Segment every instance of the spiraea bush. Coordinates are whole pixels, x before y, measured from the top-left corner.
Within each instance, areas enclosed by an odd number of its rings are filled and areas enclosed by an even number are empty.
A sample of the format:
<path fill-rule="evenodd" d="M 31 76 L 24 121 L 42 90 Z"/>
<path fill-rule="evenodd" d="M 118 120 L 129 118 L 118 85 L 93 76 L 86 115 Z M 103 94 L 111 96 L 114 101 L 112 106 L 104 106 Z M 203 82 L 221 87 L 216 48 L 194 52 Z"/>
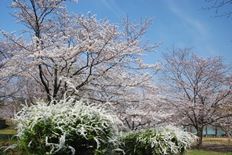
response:
<path fill-rule="evenodd" d="M 117 123 L 114 118 L 101 108 L 97 106 L 84 104 L 82 101 L 76 101 L 71 98 L 67 98 L 60 101 L 54 101 L 55 104 L 48 104 L 44 102 L 39 102 L 35 105 L 31 106 L 26 106 L 16 115 L 15 119 L 17 124 L 17 128 L 18 148 L 29 154 L 43 155 L 47 154 L 62 155 L 98 155 L 113 154 L 113 151 L 117 148 L 118 144 L 118 139 Z"/>
<path fill-rule="evenodd" d="M 191 145 L 194 139 L 194 136 L 177 128 L 171 126 L 130 132 L 125 132 L 122 134 L 118 133 L 119 128 L 122 124 L 115 116 L 95 104 L 86 104 L 86 102 L 75 100 L 71 97 L 58 101 L 52 101 L 49 105 L 45 102 L 38 102 L 35 105 L 23 107 L 21 111 L 17 113 L 15 119 L 17 126 L 17 136 L 18 142 L 17 147 L 23 154 L 44 155 L 125 155 L 174 155 L 182 152 Z"/>
<path fill-rule="evenodd" d="M 168 127 L 163 127 L 155 129 L 148 129 L 139 131 L 135 131 L 124 134 L 121 139 L 122 143 L 121 142 L 121 147 L 126 155 L 174 155 L 183 153 L 190 145 L 194 142 L 195 136 L 180 129 L 172 126 L 166 126 Z"/>

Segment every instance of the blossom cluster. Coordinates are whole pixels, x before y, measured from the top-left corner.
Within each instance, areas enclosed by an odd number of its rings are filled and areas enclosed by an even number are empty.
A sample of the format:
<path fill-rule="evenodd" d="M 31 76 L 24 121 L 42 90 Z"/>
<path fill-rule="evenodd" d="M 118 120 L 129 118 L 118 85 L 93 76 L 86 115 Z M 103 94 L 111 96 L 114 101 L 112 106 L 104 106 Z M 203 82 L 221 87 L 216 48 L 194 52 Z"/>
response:
<path fill-rule="evenodd" d="M 59 101 L 54 101 L 49 105 L 45 102 L 39 102 L 35 105 L 31 106 L 26 106 L 17 114 L 15 118 L 17 123 L 17 135 L 19 142 L 19 147 L 27 150 L 32 153 L 36 153 L 53 154 L 65 152 L 65 153 L 72 154 L 81 153 L 81 150 L 89 150 L 93 152 L 98 152 L 104 153 L 109 148 L 113 149 L 118 143 L 117 138 L 117 122 L 115 118 L 114 118 L 101 108 L 95 105 L 88 105 L 83 101 L 77 101 L 70 97 Z M 84 143 L 87 146 L 83 146 Z"/>

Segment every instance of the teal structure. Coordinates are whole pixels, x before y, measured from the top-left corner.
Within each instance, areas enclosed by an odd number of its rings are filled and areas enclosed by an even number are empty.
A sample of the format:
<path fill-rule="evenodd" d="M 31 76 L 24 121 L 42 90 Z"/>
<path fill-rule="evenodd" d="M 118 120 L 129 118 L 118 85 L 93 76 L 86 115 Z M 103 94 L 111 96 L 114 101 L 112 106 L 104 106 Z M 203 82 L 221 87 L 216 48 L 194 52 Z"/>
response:
<path fill-rule="evenodd" d="M 206 126 L 203 131 L 203 136 L 209 136 L 218 137 L 222 137 L 226 135 L 224 131 L 219 127 L 211 126 Z M 187 131 L 195 134 L 196 132 L 195 128 L 191 127 L 187 127 L 187 129 L 186 127 Z"/>

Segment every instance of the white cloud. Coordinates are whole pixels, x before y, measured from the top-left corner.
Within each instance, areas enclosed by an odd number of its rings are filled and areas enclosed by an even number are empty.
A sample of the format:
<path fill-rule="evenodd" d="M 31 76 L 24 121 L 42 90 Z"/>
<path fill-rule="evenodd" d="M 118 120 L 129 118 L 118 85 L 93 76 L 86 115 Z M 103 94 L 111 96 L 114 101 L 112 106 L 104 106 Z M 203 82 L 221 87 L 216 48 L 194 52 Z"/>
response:
<path fill-rule="evenodd" d="M 192 39 L 193 41 L 190 46 L 196 46 L 196 47 L 198 50 L 200 45 L 201 48 L 200 49 L 202 49 L 208 55 L 216 55 L 219 53 L 214 50 L 214 45 L 209 41 L 213 41 L 211 39 L 211 34 L 210 34 L 208 25 L 201 20 L 193 16 L 185 5 L 183 5 L 180 7 L 177 2 L 178 1 L 168 1 L 167 4 L 169 8 L 170 11 L 185 24 L 189 27 L 185 32 L 183 29 L 183 33 L 188 33 Z M 190 31 L 191 33 L 188 32 Z"/>
<path fill-rule="evenodd" d="M 116 0 L 100 0 L 100 1 L 104 6 L 110 10 L 111 10 L 111 12 L 118 18 L 120 18 L 127 13 L 123 12 L 125 11 L 121 9 L 115 1 Z"/>
<path fill-rule="evenodd" d="M 168 1 L 168 6 L 169 8 L 172 12 L 173 13 L 184 22 L 194 29 L 196 31 L 203 35 L 209 34 L 208 33 L 208 31 L 204 23 L 201 21 L 188 14 L 184 9 L 179 7 L 177 4 L 172 1 Z"/>

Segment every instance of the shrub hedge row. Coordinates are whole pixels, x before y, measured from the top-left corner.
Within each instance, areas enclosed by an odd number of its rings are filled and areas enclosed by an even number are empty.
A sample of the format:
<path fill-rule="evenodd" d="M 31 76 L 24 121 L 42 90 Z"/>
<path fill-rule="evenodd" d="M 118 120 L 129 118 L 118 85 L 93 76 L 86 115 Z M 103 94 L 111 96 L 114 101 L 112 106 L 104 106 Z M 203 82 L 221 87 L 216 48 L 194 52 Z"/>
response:
<path fill-rule="evenodd" d="M 188 147 L 190 146 L 193 141 L 194 137 L 190 134 L 174 127 L 162 127 L 155 129 L 149 129 L 132 132 L 123 133 L 119 132 L 119 127 L 122 123 L 115 118 L 117 117 L 108 113 L 102 108 L 93 104 L 88 105 L 81 101 L 76 101 L 71 98 L 67 98 L 58 102 L 56 101 L 49 105 L 44 102 L 39 102 L 35 105 L 31 106 L 26 106 L 16 115 L 15 120 L 17 124 L 17 137 L 18 141 L 17 148 L 24 152 L 24 154 L 45 155 L 117 155 L 154 155 L 177 154 L 184 151 Z"/>

